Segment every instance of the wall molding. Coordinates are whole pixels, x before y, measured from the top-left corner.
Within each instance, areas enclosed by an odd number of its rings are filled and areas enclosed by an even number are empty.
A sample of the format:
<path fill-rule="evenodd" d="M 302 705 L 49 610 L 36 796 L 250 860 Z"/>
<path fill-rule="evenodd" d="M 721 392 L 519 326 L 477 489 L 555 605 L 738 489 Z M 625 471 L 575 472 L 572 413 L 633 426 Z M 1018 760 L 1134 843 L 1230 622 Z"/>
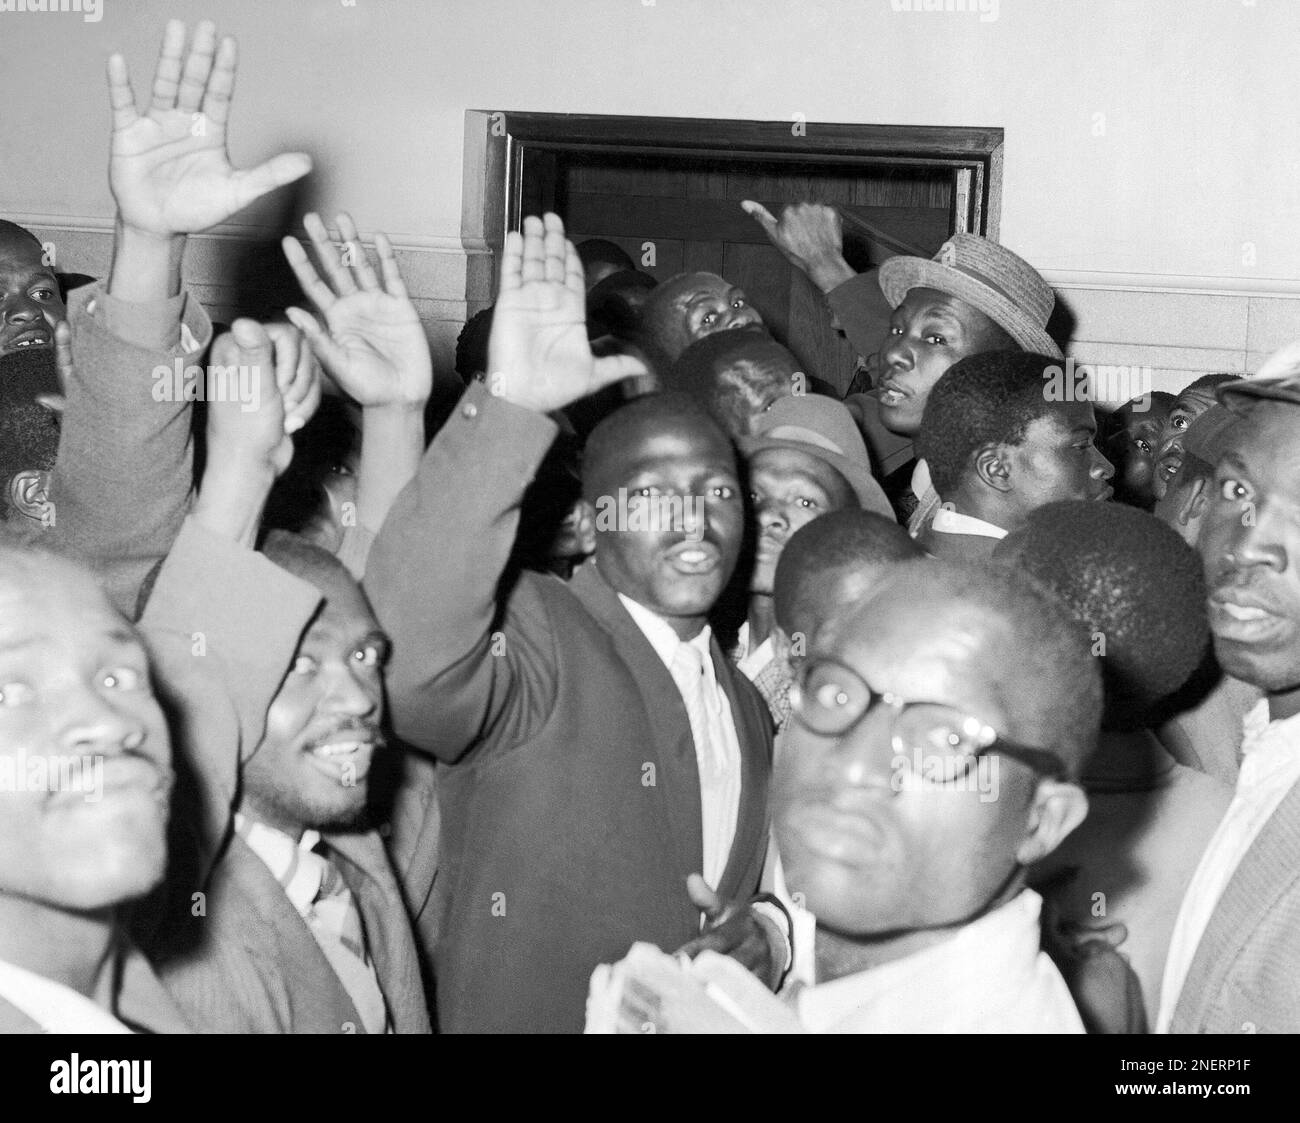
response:
<path fill-rule="evenodd" d="M 385 231 L 395 249 L 420 251 L 470 256 L 491 254 L 490 248 L 484 241 L 457 237 L 392 233 Z M 20 225 L 55 229 L 88 234 L 112 234 L 114 229 L 113 217 L 5 212 L 5 218 Z M 224 224 L 190 237 L 198 239 L 263 242 L 283 235 L 283 228 L 254 224 Z M 374 231 L 361 228 L 359 232 L 362 241 L 373 245 Z"/>
<path fill-rule="evenodd" d="M 1300 297 L 1300 278 L 1284 278 L 1193 275 L 1043 269 L 1041 274 L 1055 289 L 1098 289 L 1158 293 L 1163 292 L 1194 295 L 1225 295 L 1243 297 Z"/>

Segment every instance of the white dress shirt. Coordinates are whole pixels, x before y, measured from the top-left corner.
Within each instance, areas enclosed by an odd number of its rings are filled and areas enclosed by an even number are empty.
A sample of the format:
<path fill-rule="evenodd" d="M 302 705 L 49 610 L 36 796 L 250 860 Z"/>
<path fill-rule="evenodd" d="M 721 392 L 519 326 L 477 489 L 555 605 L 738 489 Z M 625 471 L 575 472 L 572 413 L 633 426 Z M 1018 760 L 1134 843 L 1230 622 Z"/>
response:
<path fill-rule="evenodd" d="M 1183 898 L 1173 932 L 1163 978 L 1160 1008 L 1155 1033 L 1167 1033 L 1197 948 L 1221 896 L 1246 853 L 1290 789 L 1300 780 L 1300 715 L 1270 722 L 1267 698 L 1263 698 L 1243 718 L 1242 759 L 1233 800 L 1205 850 Z"/>
<path fill-rule="evenodd" d="M 740 654 L 736 661 L 737 668 L 752 682 L 757 675 L 775 656 L 775 647 L 771 635 L 751 651 L 749 643 L 750 630 L 748 620 L 741 624 L 737 637 L 737 649 Z"/>
<path fill-rule="evenodd" d="M 959 513 L 951 508 L 941 506 L 935 512 L 931 527 L 935 533 L 965 534 L 1001 539 L 1007 536 L 1008 532 L 1002 528 L 977 518 Z"/>
<path fill-rule="evenodd" d="M 67 986 L 4 961 L 0 961 L 0 996 L 37 1024 L 47 1033 L 104 1034 L 128 1034 L 133 1032 L 116 1018 L 85 996 Z"/>
<path fill-rule="evenodd" d="M 321 922 L 318 909 L 326 859 L 314 850 L 323 841 L 318 831 L 305 830 L 298 841 L 281 831 L 237 813 L 235 818 L 237 830 L 248 846 L 262 861 L 280 884 L 291 904 L 305 922 L 357 1011 L 367 1032 L 373 1034 L 393 1031 L 375 967 L 363 947 L 361 956 L 347 949 L 339 938 L 335 925 Z"/>
<path fill-rule="evenodd" d="M 741 792 L 741 757 L 738 735 L 728 699 L 717 680 L 711 653 L 711 629 L 707 625 L 691 641 L 682 641 L 664 619 L 620 593 L 619 599 L 672 675 L 677 647 L 689 642 L 702 656 L 705 729 L 696 729 L 692 720 L 692 730 L 700 779 L 703 867 L 702 874 L 711 887 L 717 888 L 728 861 L 735 835 Z M 693 706 L 677 684 L 689 717 Z"/>
<path fill-rule="evenodd" d="M 1013 900 L 958 930 L 952 937 L 909 956 L 861 972 L 797 991 L 793 1000 L 801 1025 L 813 1033 L 1084 1033 L 1083 1025 L 1061 975 L 1040 947 L 1040 896 L 1026 889 Z"/>

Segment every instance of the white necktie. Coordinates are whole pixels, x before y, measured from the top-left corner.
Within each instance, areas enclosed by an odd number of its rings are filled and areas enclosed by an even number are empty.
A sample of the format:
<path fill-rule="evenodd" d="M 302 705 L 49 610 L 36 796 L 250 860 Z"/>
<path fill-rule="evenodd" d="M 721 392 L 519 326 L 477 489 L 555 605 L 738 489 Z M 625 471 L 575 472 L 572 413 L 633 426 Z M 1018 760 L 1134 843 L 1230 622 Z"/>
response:
<path fill-rule="evenodd" d="M 719 706 L 726 703 L 718 687 L 708 679 L 704 653 L 693 644 L 681 642 L 674 653 L 670 670 L 685 704 L 694 742 L 701 794 L 703 877 L 716 889 L 726 867 L 735 833 L 740 793 L 739 753 L 729 753 L 727 739 Z"/>

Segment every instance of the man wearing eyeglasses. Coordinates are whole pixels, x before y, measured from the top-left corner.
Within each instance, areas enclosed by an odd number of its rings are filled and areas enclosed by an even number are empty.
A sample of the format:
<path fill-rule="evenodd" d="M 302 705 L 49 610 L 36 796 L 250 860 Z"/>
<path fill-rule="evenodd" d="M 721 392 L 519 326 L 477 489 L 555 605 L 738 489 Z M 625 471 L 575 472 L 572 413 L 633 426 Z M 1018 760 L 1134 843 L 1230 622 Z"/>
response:
<path fill-rule="evenodd" d="M 1025 868 L 1052 852 L 1086 815 L 1087 798 L 1073 778 L 1097 741 L 1101 696 L 1098 670 L 1077 631 L 1046 595 L 999 571 L 920 561 L 899 564 L 856 609 L 824 628 L 798 675 L 774 784 L 774 826 L 787 884 L 817 918 L 816 984 L 792 996 L 801 1025 L 812 1032 L 1082 1032 L 1082 1025 L 1062 978 L 1040 948 L 1040 898 L 1024 886 Z"/>

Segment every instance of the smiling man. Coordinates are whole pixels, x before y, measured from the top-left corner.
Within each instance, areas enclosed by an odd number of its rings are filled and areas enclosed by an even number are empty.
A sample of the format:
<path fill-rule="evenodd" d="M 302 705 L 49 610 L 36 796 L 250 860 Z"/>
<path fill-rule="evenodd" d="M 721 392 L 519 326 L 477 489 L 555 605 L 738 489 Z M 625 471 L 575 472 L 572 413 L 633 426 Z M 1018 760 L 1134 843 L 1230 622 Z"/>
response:
<path fill-rule="evenodd" d="M 548 413 L 643 369 L 627 356 L 593 357 L 584 328 L 582 269 L 557 217 L 548 215 L 507 238 L 491 336 L 489 386 L 472 385 L 386 521 L 371 552 L 364 585 L 395 648 L 387 683 L 397 735 L 448 763 L 441 786 L 443 868 L 439 875 L 442 937 L 435 952 L 439 1027 L 445 1031 L 580 1032 L 590 973 L 642 938 L 670 951 L 697 940 L 703 921 L 719 921 L 706 938 L 745 929 L 737 950 L 752 948 L 751 963 L 775 984 L 783 965 L 749 909 L 722 909 L 757 892 L 767 844 L 766 801 L 772 733 L 763 700 L 725 658 L 706 620 L 735 565 L 744 532 L 744 505 L 731 442 L 702 407 L 682 395 L 648 395 L 615 411 L 590 434 L 583 466 L 584 532 L 595 555 L 566 582 L 530 571 L 503 579 L 524 490 L 558 432 Z M 595 519 L 613 503 L 627 517 Z"/>
<path fill-rule="evenodd" d="M 773 787 L 774 831 L 788 886 L 817 918 L 816 984 L 793 997 L 801 1024 L 812 1032 L 1083 1032 L 1062 978 L 1040 950 L 1039 897 L 1024 887 L 1026 867 L 1051 853 L 1085 816 L 1088 800 L 1073 778 L 1095 743 L 1100 713 L 1100 679 L 1084 642 L 1051 599 L 1008 572 L 919 561 L 899 563 L 846 617 L 826 623 L 800 670 Z"/>
<path fill-rule="evenodd" d="M 1265 697 L 1245 716 L 1241 764 L 1233 800 L 1194 873 L 1177 919 L 1165 969 L 1157 1032 L 1300 1032 L 1300 882 L 1296 875 L 1300 829 L 1300 505 L 1300 347 L 1293 346 L 1270 359 L 1255 377 L 1224 383 L 1217 392 L 1222 403 L 1241 416 L 1225 435 L 1198 537 L 1209 591 L 1209 614 L 1216 655 L 1225 672 L 1264 691 Z"/>
<path fill-rule="evenodd" d="M 165 983 L 196 1029 L 206 1032 L 273 1033 L 428 1032 L 429 1024 L 410 919 L 380 834 L 366 820 L 369 773 L 382 747 L 382 670 L 388 644 L 356 583 L 336 557 L 288 533 L 271 533 L 260 555 L 251 549 L 270 489 L 292 456 L 295 413 L 277 380 L 261 384 L 257 410 L 210 397 L 206 433 L 211 458 L 195 506 L 152 588 L 141 622 L 153 633 L 163 622 L 189 640 L 183 657 L 161 660 L 167 699 L 177 718 L 180 785 L 166 892 L 153 913 L 159 923 L 141 933 Z M 273 343 L 262 326 L 240 319 L 213 345 L 213 365 L 274 371 Z"/>
<path fill-rule="evenodd" d="M 1017 352 L 990 352 L 962 360 L 941 378 L 929 396 L 917 443 L 944 503 L 917 541 L 934 557 L 988 558 L 997 540 L 1018 527 L 1029 512 L 1050 502 L 1069 499 L 1105 500 L 1111 496 L 1112 466 L 1096 447 L 1096 418 L 1090 401 L 1051 401 L 1044 390 L 1051 372 L 1060 370 L 1051 356 Z"/>
<path fill-rule="evenodd" d="M 60 288 L 52 268 L 44 263 L 44 249 L 36 236 L 24 228 L 6 220 L 0 220 L 0 355 L 33 348 L 53 350 L 55 325 L 66 318 L 66 311 Z"/>

